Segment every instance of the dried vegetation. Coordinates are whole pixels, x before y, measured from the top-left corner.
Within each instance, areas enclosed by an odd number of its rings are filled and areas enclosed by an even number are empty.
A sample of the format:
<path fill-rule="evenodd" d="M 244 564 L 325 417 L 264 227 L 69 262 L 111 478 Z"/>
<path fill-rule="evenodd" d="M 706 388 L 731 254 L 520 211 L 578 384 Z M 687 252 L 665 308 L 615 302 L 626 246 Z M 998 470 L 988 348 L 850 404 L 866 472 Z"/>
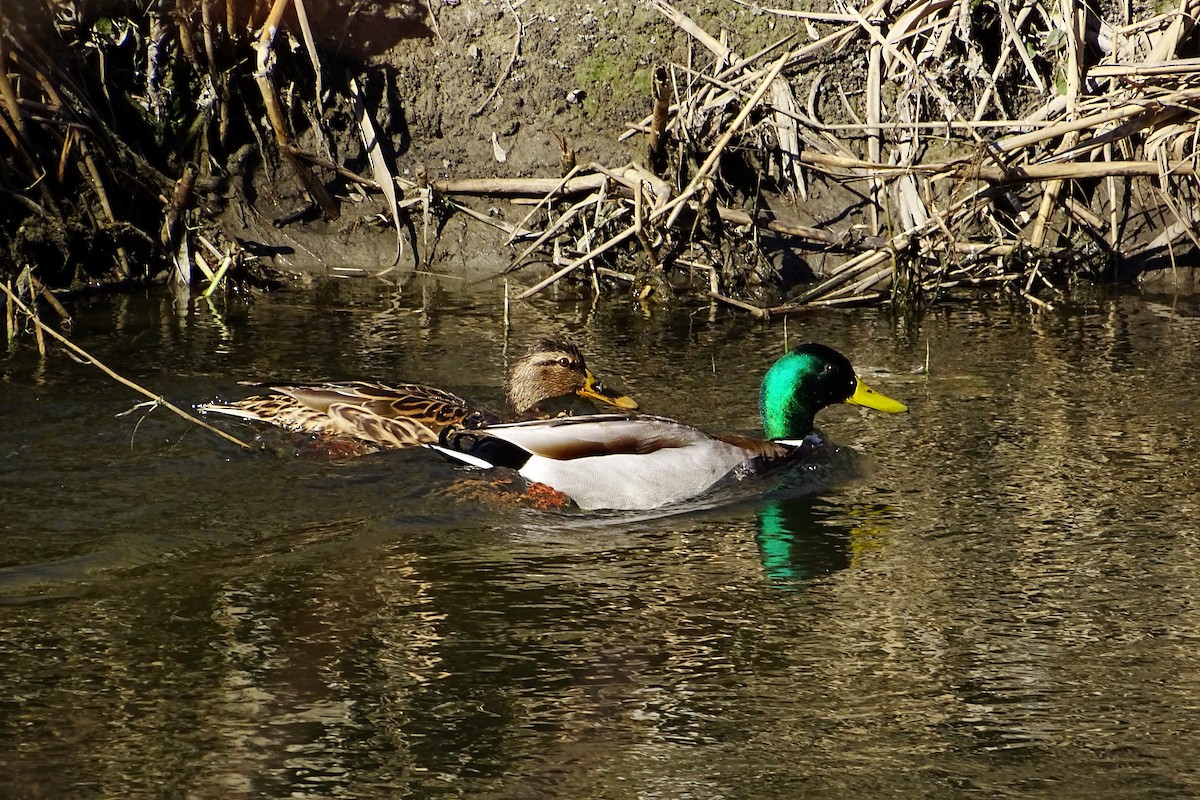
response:
<path fill-rule="evenodd" d="M 230 193 L 270 193 L 273 185 L 245 186 L 248 159 L 260 160 L 273 181 L 298 181 L 309 200 L 276 225 L 336 218 L 346 197 L 370 194 L 395 232 L 396 263 L 407 245 L 428 265 L 446 215 L 462 213 L 506 232 L 515 255 L 505 275 L 550 263 L 549 275 L 528 280 L 524 298 L 562 280 L 665 297 L 700 286 L 712 296 L 767 318 L 815 306 L 889 301 L 922 302 L 958 287 L 995 287 L 1046 308 L 1074 278 L 1169 263 L 1196 247 L 1196 149 L 1200 68 L 1195 27 L 1200 0 L 1185 0 L 1162 12 L 1057 0 L 873 0 L 809 11 L 752 6 L 757 17 L 782 36 L 759 53 L 737 52 L 737 31 L 710 31 L 664 0 L 646 3 L 692 42 L 687 60 L 656 67 L 646 118 L 626 124 L 622 138 L 643 137 L 646 157 L 626 165 L 578 164 L 570 141 L 562 137 L 562 178 L 403 179 L 359 73 L 322 60 L 309 11 L 301 0 L 253 4 L 224 0 L 157 0 L 144 16 L 81 17 L 81 2 L 6 4 L 0 43 L 0 244 L 8 254 L 10 280 L 31 264 L 41 282 L 55 287 L 172 277 L 177 285 L 210 292 L 252 257 L 208 222 Z M 487 106 L 522 55 L 524 1 L 504 5 L 516 25 L 509 64 L 483 106 Z M 845 199 L 838 213 L 819 220 L 788 211 L 836 191 Z M 771 250 L 799 254 L 805 286 L 783 277 Z M 513 211 L 497 216 L 471 209 L 468 196 L 511 200 Z M 763 305 L 764 285 L 787 292 Z"/>
<path fill-rule="evenodd" d="M 1135 20 L 1130 5 L 1110 9 L 1113 20 L 1078 2 L 971 3 L 945 0 L 869 4 L 828 13 L 763 8 L 761 13 L 803 20 L 808 42 L 791 35 L 759 53 L 742 55 L 662 0 L 652 5 L 697 42 L 696 58 L 659 71 L 655 112 L 630 128 L 648 138 L 647 166 L 572 171 L 575 181 L 600 173 L 607 178 L 597 190 L 557 211 L 534 245 L 551 248 L 558 272 L 524 292 L 525 297 L 564 275 L 590 265 L 595 275 L 629 279 L 682 267 L 709 272 L 711 295 L 767 318 L 815 306 L 892 301 L 921 302 L 962 286 L 992 286 L 1048 308 L 1074 278 L 1112 276 L 1124 265 L 1146 265 L 1153 257 L 1175 265 L 1176 253 L 1195 249 L 1196 149 L 1200 59 L 1193 58 L 1197 2 L 1186 0 L 1170 11 Z M 732 296 L 744 287 L 763 234 L 806 253 L 841 254 L 840 260 L 777 306 L 755 306 Z M 802 200 L 832 183 L 848 188 L 854 197 L 834 223 L 810 226 L 791 223 L 772 210 L 771 192 Z M 855 68 L 863 81 L 852 87 Z"/>

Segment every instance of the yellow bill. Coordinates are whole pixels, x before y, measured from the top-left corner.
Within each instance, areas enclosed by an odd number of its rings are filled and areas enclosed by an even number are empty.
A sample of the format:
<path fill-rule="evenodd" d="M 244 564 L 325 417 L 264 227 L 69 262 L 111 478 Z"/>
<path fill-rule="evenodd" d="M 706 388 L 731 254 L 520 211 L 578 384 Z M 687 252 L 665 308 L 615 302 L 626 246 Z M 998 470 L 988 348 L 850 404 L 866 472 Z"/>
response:
<path fill-rule="evenodd" d="M 589 369 L 586 373 L 587 378 L 585 386 L 577 391 L 578 395 L 592 399 L 627 410 L 634 410 L 639 407 L 637 402 L 628 396 L 621 395 L 597 381 Z"/>
<path fill-rule="evenodd" d="M 856 389 L 853 395 L 845 401 L 845 403 L 874 409 L 887 413 L 904 413 L 908 411 L 907 406 L 873 389 L 860 379 L 856 379 Z"/>

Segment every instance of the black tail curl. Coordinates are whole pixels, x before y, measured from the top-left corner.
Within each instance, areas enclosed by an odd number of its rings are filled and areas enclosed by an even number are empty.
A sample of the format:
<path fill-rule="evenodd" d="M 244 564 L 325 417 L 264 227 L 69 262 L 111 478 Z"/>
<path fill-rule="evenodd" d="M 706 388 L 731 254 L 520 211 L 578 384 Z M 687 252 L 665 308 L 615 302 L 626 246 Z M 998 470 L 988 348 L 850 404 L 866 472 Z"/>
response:
<path fill-rule="evenodd" d="M 465 429 L 458 426 L 448 426 L 439 433 L 439 444 L 446 449 L 467 454 L 490 464 L 494 467 L 502 467 L 520 470 L 531 457 L 531 453 L 513 443 L 491 436 L 484 432 Z"/>

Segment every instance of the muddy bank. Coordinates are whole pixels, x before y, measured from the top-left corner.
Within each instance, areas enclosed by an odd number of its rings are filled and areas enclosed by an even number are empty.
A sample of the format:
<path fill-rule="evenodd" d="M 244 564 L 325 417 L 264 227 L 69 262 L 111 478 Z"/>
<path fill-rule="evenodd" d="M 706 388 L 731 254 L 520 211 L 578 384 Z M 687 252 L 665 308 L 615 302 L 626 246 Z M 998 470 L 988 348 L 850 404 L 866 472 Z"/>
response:
<path fill-rule="evenodd" d="M 1196 48 L 1188 1 L 1176 12 L 1025 9 L 1013 20 L 1006 5 L 872 4 L 844 12 L 767 10 L 745 3 L 493 2 L 489 0 L 304 5 L 281 1 L 257 4 L 168 3 L 143 12 L 131 4 L 59 4 L 54 15 L 29 3 L 6 8 L 4 106 L 11 167 L 0 178 L 1 232 L 12 276 L 29 266 L 53 288 L 172 279 L 205 289 L 229 280 L 269 281 L 300 273 L 403 275 L 421 269 L 476 279 L 536 243 L 509 279 L 532 289 L 554 276 L 585 291 L 612 289 L 637 295 L 714 294 L 766 317 L 812 304 L 931 300 L 950 292 L 1000 289 L 1046 307 L 1078 280 L 1133 280 L 1149 274 L 1160 286 L 1191 285 L 1194 174 L 1188 159 L 1196 126 L 1189 66 L 1169 66 Z M 583 189 L 553 193 L 545 186 L 569 171 Z M 664 146 L 655 157 L 647 145 L 657 136 Z"/>

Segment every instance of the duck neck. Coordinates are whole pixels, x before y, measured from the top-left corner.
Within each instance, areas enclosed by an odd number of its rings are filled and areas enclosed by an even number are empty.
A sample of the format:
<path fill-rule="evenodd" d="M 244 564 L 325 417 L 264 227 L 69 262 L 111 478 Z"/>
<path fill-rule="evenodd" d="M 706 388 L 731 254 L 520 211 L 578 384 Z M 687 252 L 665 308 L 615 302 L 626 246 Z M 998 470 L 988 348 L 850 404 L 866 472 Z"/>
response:
<path fill-rule="evenodd" d="M 762 405 L 760 409 L 766 438 L 772 440 L 789 439 L 800 439 L 812 432 L 814 428 L 814 412 L 796 403 L 789 403 L 775 406 Z"/>
<path fill-rule="evenodd" d="M 764 379 L 760 394 L 760 412 L 766 438 L 773 440 L 802 438 L 813 431 L 816 410 L 796 395 L 794 377 L 773 369 Z"/>
<path fill-rule="evenodd" d="M 536 390 L 530 368 L 524 364 L 518 364 L 511 373 L 505 387 L 507 398 L 514 412 L 520 415 L 529 411 L 545 398 L 545 394 Z"/>

